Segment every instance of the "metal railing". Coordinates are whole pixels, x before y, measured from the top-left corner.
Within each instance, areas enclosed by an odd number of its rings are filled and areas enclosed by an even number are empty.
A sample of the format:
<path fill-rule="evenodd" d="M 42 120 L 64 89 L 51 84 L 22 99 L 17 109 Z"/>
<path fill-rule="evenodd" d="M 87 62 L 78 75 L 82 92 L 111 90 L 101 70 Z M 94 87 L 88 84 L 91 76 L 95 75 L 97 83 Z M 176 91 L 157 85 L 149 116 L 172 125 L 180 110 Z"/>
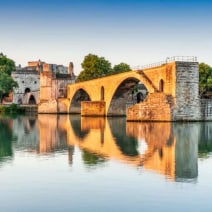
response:
<path fill-rule="evenodd" d="M 195 56 L 173 56 L 171 57 L 167 57 L 166 60 L 158 62 L 148 64 L 140 66 L 133 67 L 132 70 L 139 70 L 151 68 L 156 67 L 172 62 L 197 62 L 197 57 Z"/>

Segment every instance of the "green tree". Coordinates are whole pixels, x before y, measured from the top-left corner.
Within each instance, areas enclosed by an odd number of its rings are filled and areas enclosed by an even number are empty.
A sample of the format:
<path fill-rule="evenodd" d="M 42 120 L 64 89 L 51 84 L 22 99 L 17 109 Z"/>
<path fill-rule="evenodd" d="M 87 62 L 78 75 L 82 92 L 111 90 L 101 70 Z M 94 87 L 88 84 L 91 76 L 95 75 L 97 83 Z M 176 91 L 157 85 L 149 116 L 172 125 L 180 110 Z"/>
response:
<path fill-rule="evenodd" d="M 200 63 L 199 66 L 199 84 L 200 92 L 211 90 L 212 90 L 212 67 L 211 67 L 208 65 L 204 63 Z"/>
<path fill-rule="evenodd" d="M 14 81 L 12 77 L 6 73 L 2 72 L 4 73 L 0 73 L 0 102 L 2 102 L 3 98 L 9 94 L 9 92 L 14 91 L 12 90 L 16 87 L 18 87 L 18 83 L 15 81 Z"/>
<path fill-rule="evenodd" d="M 111 67 L 111 63 L 104 58 L 105 57 L 100 57 L 96 55 L 91 54 L 87 54 L 89 55 L 85 56 L 84 60 L 81 65 L 83 69 L 79 75 L 77 79 L 77 81 L 82 81 L 91 79 L 100 77 L 106 75 L 111 72 L 112 68 Z"/>
<path fill-rule="evenodd" d="M 7 56 L 2 53 L 0 53 L 0 73 L 8 73 L 6 74 L 11 75 L 11 72 L 14 71 L 15 71 L 15 62 L 12 60 L 8 58 L 7 57 Z"/>
<path fill-rule="evenodd" d="M 103 157 L 96 154 L 90 152 L 86 150 L 83 150 L 82 153 L 82 157 L 85 164 L 89 166 L 94 166 L 100 163 L 102 163 L 106 161 L 107 160 Z"/>
<path fill-rule="evenodd" d="M 125 63 L 121 62 L 123 63 L 118 64 L 113 67 L 113 71 L 119 73 L 120 72 L 124 72 L 132 70 L 131 69 L 129 65 Z"/>
<path fill-rule="evenodd" d="M 2 102 L 3 98 L 9 94 L 9 92 L 13 91 L 14 88 L 19 86 L 18 85 L 17 82 L 13 80 L 13 78 L 11 76 L 12 71 L 15 71 L 15 62 L 7 57 L 7 56 L 2 53 L 0 53 L 0 102 Z"/>

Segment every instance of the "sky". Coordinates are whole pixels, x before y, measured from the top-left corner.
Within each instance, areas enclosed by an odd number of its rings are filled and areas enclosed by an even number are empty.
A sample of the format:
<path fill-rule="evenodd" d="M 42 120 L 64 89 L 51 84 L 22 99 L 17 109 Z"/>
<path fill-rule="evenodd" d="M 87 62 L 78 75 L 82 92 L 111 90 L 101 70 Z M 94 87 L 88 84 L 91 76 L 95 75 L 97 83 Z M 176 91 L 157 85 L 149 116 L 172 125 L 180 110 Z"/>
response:
<path fill-rule="evenodd" d="M 90 53 L 103 57 L 110 62 L 113 66 L 122 62 L 129 64 L 132 68 L 142 65 L 162 61 L 171 56 L 197 56 L 199 62 L 204 62 L 212 66 L 212 0 L 143 0 L 47 0 L 0 0 L 0 52 L 2 52 L 15 61 L 16 65 L 27 66 L 27 61 L 35 61 L 39 59 L 48 63 L 59 64 L 66 66 L 72 61 L 74 64 L 74 72 L 78 75 L 82 69 L 81 66 L 85 56 Z"/>

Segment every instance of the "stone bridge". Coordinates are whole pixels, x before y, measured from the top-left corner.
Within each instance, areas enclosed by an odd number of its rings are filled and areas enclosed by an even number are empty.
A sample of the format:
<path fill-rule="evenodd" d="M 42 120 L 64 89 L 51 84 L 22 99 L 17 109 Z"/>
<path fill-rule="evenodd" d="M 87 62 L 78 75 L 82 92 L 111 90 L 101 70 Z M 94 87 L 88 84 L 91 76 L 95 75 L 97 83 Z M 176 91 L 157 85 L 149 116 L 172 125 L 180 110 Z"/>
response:
<path fill-rule="evenodd" d="M 126 115 L 128 120 L 138 121 L 143 120 L 160 120 L 164 121 L 187 120 L 200 120 L 201 118 L 199 102 L 199 92 L 198 85 L 199 81 L 198 62 L 194 61 L 174 61 L 164 63 L 152 68 L 145 68 L 107 76 L 100 78 L 68 85 L 67 88 L 67 98 L 52 99 L 39 105 L 39 113 L 81 113 L 82 116 L 115 116 Z M 135 104 L 132 94 L 133 90 L 138 83 L 143 84 L 148 94 L 142 102 Z"/>

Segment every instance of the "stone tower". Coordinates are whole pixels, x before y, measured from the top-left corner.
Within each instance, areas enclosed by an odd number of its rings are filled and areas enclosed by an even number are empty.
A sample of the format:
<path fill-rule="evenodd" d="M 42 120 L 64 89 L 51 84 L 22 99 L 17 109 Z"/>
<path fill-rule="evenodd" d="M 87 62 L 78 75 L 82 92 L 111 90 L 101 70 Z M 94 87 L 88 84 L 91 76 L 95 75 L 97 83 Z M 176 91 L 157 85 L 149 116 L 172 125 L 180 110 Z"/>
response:
<path fill-rule="evenodd" d="M 69 65 L 68 72 L 71 76 L 72 78 L 74 75 L 74 66 L 73 62 L 70 62 Z"/>

